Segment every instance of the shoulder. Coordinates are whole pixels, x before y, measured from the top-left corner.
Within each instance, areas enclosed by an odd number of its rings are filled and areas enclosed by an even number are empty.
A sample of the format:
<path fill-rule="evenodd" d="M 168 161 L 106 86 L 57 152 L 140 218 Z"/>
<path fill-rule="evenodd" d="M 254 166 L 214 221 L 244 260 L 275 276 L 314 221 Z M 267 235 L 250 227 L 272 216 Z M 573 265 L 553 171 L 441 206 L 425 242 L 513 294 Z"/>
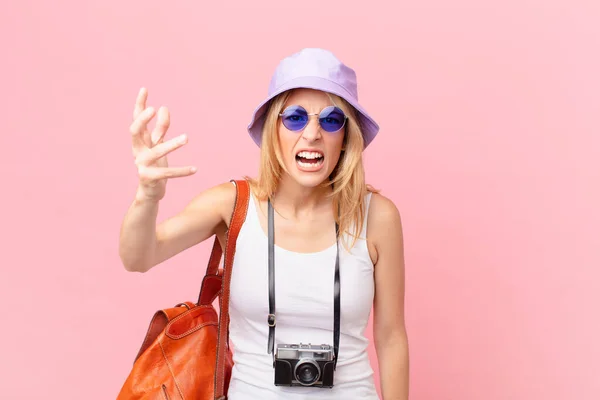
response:
<path fill-rule="evenodd" d="M 377 231 L 381 230 L 385 230 L 385 228 L 392 228 L 397 225 L 401 224 L 401 216 L 398 208 L 392 200 L 385 196 L 379 193 L 373 192 L 370 200 L 368 216 L 368 225 Z"/>
<path fill-rule="evenodd" d="M 373 192 L 370 199 L 367 223 L 367 239 L 374 248 L 376 255 L 375 262 L 384 250 L 388 247 L 387 243 L 392 243 L 402 239 L 402 221 L 400 211 L 394 202 L 387 197 L 379 193 Z"/>
<path fill-rule="evenodd" d="M 216 185 L 203 191 L 192 199 L 188 206 L 191 209 L 204 209 L 209 208 L 217 212 L 228 227 L 235 203 L 237 194 L 235 185 L 232 182 L 228 181 Z"/>
<path fill-rule="evenodd" d="M 231 182 L 227 181 L 216 185 L 209 188 L 203 191 L 194 197 L 191 204 L 195 204 L 201 202 L 208 201 L 212 202 L 216 206 L 220 205 L 216 202 L 224 202 L 231 203 L 232 206 L 235 201 L 236 193 L 235 185 Z"/>

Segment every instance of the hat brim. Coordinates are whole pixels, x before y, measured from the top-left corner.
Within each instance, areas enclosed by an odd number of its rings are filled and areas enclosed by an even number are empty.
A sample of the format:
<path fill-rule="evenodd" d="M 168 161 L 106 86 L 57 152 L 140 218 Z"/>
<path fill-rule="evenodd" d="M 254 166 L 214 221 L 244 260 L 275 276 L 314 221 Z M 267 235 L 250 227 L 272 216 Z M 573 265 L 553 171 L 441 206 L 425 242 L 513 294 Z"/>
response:
<path fill-rule="evenodd" d="M 275 90 L 265 99 L 261 102 L 255 110 L 251 121 L 248 127 L 248 131 L 254 142 L 259 146 L 261 145 L 262 131 L 269 102 L 276 96 L 288 90 L 299 88 L 305 88 L 319 90 L 334 94 L 344 99 L 358 111 L 359 122 L 363 135 L 365 148 L 370 144 L 377 134 L 379 130 L 379 126 L 376 122 L 348 91 L 336 83 L 320 77 L 299 77 L 289 81 Z"/>

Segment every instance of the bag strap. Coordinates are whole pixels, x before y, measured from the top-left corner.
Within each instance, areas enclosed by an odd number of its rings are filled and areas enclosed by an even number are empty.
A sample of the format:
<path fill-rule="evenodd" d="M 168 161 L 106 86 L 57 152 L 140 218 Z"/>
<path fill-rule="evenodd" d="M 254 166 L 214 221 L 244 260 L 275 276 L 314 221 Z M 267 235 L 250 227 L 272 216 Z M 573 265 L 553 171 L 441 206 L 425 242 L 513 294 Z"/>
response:
<path fill-rule="evenodd" d="M 197 304 L 200 305 L 211 305 L 221 292 L 223 275 L 224 270 L 219 268 L 219 266 L 223 252 L 221 245 L 217 237 L 215 237 L 208 264 L 205 275 L 202 282 Z M 230 180 L 235 184 L 236 190 L 236 202 L 232 213 L 231 220 L 226 240 L 226 247 L 230 237 L 236 239 L 242 224 L 245 218 L 248 205 L 249 195 L 249 186 L 247 180 Z M 235 239 L 232 244 L 232 250 L 235 251 Z M 234 224 L 235 220 L 239 220 L 238 222 Z"/>
<path fill-rule="evenodd" d="M 219 296 L 219 318 L 214 390 L 215 399 L 225 399 L 225 358 L 228 347 L 229 315 L 229 305 L 230 283 L 237 238 L 246 216 L 250 194 L 249 183 L 245 180 L 231 180 L 236 186 L 236 200 L 227 235 L 224 252 L 224 264 L 223 271 L 219 270 L 219 263 L 223 254 L 223 250 L 217 237 L 215 238 L 205 276 L 202 283 L 199 297 L 198 304 L 211 304 L 217 295 Z"/>

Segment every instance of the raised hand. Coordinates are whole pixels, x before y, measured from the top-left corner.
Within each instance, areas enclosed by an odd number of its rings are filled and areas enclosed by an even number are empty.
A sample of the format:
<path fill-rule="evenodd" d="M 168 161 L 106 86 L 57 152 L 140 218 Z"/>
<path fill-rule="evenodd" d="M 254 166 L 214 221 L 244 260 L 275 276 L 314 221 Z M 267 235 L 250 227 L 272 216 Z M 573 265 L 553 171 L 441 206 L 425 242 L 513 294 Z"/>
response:
<path fill-rule="evenodd" d="M 132 149 L 138 171 L 139 181 L 138 190 L 136 196 L 139 200 L 159 201 L 165 196 L 167 179 L 188 176 L 196 173 L 196 168 L 192 166 L 180 167 L 168 167 L 167 154 L 187 143 L 187 136 L 183 134 L 172 139 L 163 141 L 170 124 L 170 116 L 166 107 L 159 108 L 157 122 L 152 132 L 146 127 L 156 113 L 153 107 L 147 107 L 146 102 L 148 94 L 147 89 L 143 88 L 139 91 L 136 101 L 133 114 L 133 121 L 130 127 L 130 132 L 132 136 Z"/>

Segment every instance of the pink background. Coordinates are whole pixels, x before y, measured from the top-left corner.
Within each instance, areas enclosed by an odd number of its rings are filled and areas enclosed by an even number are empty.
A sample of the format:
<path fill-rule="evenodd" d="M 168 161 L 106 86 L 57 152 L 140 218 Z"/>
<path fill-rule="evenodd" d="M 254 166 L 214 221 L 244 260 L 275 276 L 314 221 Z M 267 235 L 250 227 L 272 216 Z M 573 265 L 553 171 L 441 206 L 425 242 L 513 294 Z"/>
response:
<path fill-rule="evenodd" d="M 476 0 L 370 1 L 351 6 L 347 0 L 290 2 L 278 1 L 20 1 L 4 2 L 0 12 L 2 149 L 2 262 L 0 289 L 3 311 L 0 376 L 2 399 L 45 399 L 102 400 L 116 398 L 155 310 L 195 298 L 211 245 L 206 241 L 145 274 L 128 273 L 121 266 L 117 251 L 120 224 L 137 185 L 128 129 L 138 87 L 149 87 L 151 106 L 168 105 L 173 117 L 169 137 L 186 132 L 190 143 L 169 157 L 172 165 L 197 165 L 201 170 L 192 177 L 171 181 L 160 209 L 160 220 L 178 211 L 199 191 L 228 179 L 256 173 L 258 150 L 244 130 L 256 103 L 265 95 L 270 75 L 279 59 L 306 46 L 327 47 L 358 71 L 360 100 L 381 124 L 382 132 L 365 154 L 368 180 L 396 202 L 403 215 L 406 251 L 406 312 L 411 354 L 411 400 L 590 400 L 600 398 L 599 248 L 600 114 L 600 6 L 593 0 L 517 1 L 493 2 Z"/>

